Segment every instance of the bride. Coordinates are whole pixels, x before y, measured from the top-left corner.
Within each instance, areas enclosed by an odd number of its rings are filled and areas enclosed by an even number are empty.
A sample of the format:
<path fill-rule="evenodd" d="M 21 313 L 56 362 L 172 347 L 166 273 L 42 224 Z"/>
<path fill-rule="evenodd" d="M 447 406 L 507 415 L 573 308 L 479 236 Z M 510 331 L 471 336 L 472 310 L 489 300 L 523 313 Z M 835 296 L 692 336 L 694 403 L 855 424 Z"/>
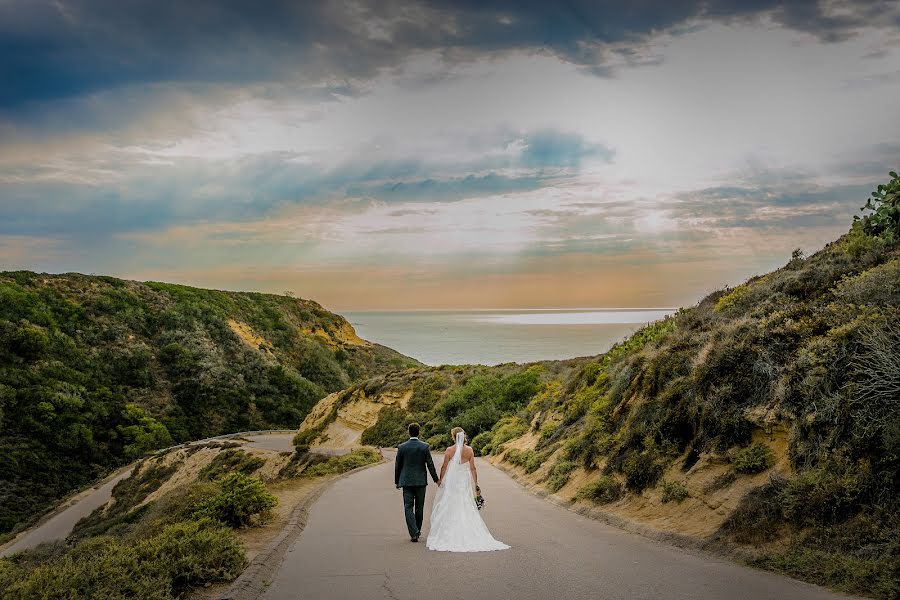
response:
<path fill-rule="evenodd" d="M 494 539 L 485 524 L 475 503 L 475 486 L 477 486 L 477 475 L 473 449 L 465 443 L 465 431 L 457 426 L 450 432 L 457 442 L 446 451 L 431 515 L 429 535 L 427 539 L 427 546 L 429 550 L 460 552 L 476 552 L 508 549 L 509 546 Z"/>

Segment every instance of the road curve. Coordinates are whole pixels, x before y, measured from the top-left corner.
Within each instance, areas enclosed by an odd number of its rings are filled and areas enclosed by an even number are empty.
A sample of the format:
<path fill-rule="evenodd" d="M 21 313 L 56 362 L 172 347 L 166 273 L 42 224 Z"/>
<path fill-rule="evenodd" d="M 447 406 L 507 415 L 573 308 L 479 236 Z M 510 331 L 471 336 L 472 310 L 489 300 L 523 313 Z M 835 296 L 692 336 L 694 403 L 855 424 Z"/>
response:
<path fill-rule="evenodd" d="M 113 489 L 118 482 L 131 475 L 133 464 L 118 470 L 97 485 L 79 493 L 68 500 L 50 517 L 31 528 L 20 533 L 16 538 L 0 549 L 0 557 L 33 548 L 42 543 L 65 539 L 71 533 L 78 522 L 96 509 L 104 505 L 111 497 Z M 274 430 L 270 432 L 246 432 L 185 443 L 165 450 L 218 440 L 227 441 L 231 436 L 246 440 L 245 446 L 277 452 L 294 451 L 292 441 L 295 431 Z"/>
<path fill-rule="evenodd" d="M 803 600 L 847 598 L 827 590 L 778 575 L 748 568 L 723 559 L 697 554 L 631 534 L 571 512 L 533 496 L 501 471 L 479 459 L 479 479 L 487 501 L 483 516 L 495 537 L 511 546 L 511 550 L 485 553 L 445 553 L 428 551 L 424 543 L 428 530 L 428 519 L 435 486 L 428 486 L 425 523 L 422 541 L 416 545 L 408 540 L 403 519 L 401 494 L 393 487 L 393 464 L 380 465 L 334 483 L 312 507 L 306 529 L 292 545 L 263 597 L 267 600 L 308 599 L 469 599 L 473 598 L 530 600 L 561 599 L 723 599 L 732 600 L 781 599 Z"/>
<path fill-rule="evenodd" d="M 72 531 L 76 523 L 104 504 L 110 499 L 113 489 L 118 482 L 129 477 L 133 469 L 132 464 L 115 472 L 93 488 L 84 491 L 69 499 L 64 506 L 49 518 L 31 529 L 24 531 L 0 551 L 0 557 L 9 555 L 35 547 L 40 544 L 66 538 Z"/>

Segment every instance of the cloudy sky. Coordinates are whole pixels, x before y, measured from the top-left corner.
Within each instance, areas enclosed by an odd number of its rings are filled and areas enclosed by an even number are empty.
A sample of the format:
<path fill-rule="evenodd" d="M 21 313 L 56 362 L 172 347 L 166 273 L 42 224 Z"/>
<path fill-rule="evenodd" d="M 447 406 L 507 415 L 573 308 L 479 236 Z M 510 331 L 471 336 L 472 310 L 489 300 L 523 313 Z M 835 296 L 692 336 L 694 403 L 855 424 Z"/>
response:
<path fill-rule="evenodd" d="M 782 265 L 794 247 L 814 251 L 843 232 L 873 187 L 900 165 L 900 11 L 898 2 L 771 2 L 760 0 L 637 2 L 450 1 L 292 2 L 97 0 L 0 0 L 0 269 L 96 273 L 230 289 L 295 292 L 334 309 L 470 307 L 659 307 L 691 304 L 713 289 Z"/>

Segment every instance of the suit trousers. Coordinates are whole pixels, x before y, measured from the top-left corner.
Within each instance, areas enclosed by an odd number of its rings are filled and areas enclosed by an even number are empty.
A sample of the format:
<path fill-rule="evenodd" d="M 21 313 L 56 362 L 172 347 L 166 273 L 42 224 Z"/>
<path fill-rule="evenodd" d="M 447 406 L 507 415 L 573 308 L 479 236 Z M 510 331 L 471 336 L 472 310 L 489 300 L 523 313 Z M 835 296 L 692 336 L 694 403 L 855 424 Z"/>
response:
<path fill-rule="evenodd" d="M 424 515 L 424 506 L 426 491 L 426 486 L 406 486 L 402 488 L 403 490 L 403 499 L 406 523 L 410 534 L 410 538 L 418 537 L 421 531 Z"/>

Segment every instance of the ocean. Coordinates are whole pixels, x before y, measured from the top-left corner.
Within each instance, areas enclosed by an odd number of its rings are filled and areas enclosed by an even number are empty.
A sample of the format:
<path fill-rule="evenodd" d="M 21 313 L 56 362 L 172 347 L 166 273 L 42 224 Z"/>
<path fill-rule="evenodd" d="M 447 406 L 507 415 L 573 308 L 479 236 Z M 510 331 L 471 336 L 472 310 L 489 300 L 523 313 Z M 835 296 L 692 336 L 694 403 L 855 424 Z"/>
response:
<path fill-rule="evenodd" d="M 646 309 L 631 308 L 607 309 L 583 309 L 365 311 L 342 312 L 362 338 L 385 345 L 429 365 L 454 364 L 478 364 L 493 365 L 511 362 L 529 362 L 553 359 L 565 359 L 602 353 L 647 323 L 660 319 L 676 311 L 668 308 Z"/>

